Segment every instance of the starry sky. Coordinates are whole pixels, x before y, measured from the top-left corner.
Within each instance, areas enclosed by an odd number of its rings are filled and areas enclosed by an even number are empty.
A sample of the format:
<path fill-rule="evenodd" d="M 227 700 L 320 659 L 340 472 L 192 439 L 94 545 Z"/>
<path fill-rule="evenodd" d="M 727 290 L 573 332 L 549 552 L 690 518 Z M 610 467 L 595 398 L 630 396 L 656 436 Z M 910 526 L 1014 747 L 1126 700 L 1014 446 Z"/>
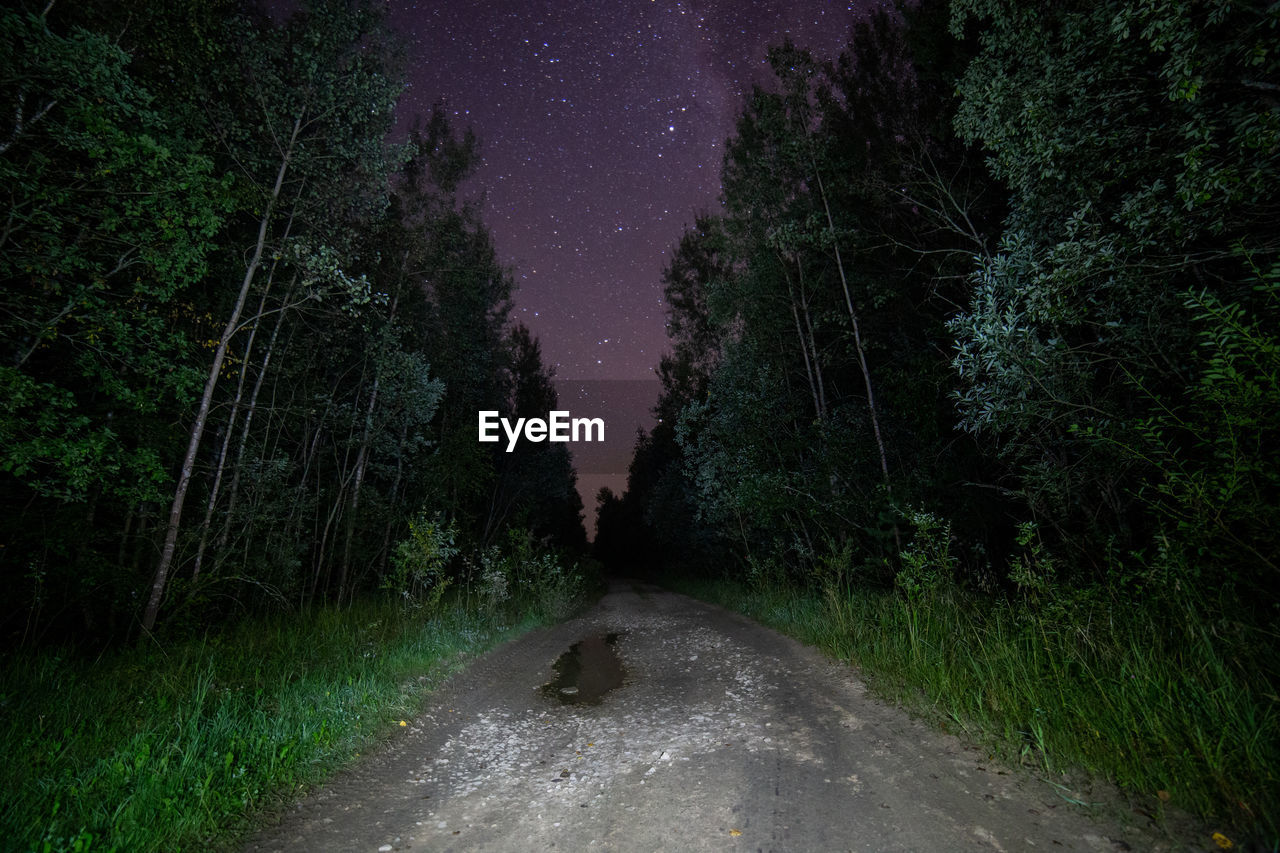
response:
<path fill-rule="evenodd" d="M 601 484 L 621 491 L 632 437 L 658 393 L 654 369 L 667 346 L 661 276 L 672 246 L 698 213 L 718 211 L 723 148 L 752 84 L 768 84 L 765 50 L 788 36 L 824 60 L 838 54 L 863 4 L 792 0 L 390 0 L 391 24 L 407 45 L 409 89 L 400 103 L 402 121 L 442 101 L 459 127 L 471 127 L 480 138 L 482 162 L 466 192 L 485 199 L 483 218 L 518 287 L 513 315 L 540 338 L 545 362 L 555 368 L 563 406 L 570 381 L 617 382 L 606 423 L 628 450 L 615 460 L 579 464 L 580 490 L 591 497 Z"/>

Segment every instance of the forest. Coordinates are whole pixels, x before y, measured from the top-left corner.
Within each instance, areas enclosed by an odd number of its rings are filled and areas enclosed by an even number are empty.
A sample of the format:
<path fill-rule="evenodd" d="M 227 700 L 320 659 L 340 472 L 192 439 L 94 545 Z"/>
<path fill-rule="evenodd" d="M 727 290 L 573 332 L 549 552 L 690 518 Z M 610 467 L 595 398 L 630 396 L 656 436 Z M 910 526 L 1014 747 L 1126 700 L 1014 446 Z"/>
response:
<path fill-rule="evenodd" d="M 477 140 L 438 109 L 394 135 L 404 57 L 376 4 L 317 1 L 285 17 L 233 0 L 168 3 L 95 1 L 0 11 L 0 100 L 6 117 L 0 155 L 6 211 L 0 237 L 0 556 L 4 726 L 4 849 L 171 849 L 316 770 L 310 763 L 367 726 L 373 711 L 405 705 L 397 685 L 414 663 L 493 643 L 508 621 L 555 618 L 590 586 L 581 501 L 565 446 L 527 443 L 509 454 L 474 440 L 478 409 L 533 416 L 555 409 L 555 390 L 537 338 L 509 317 L 513 284 L 474 203 L 458 193 L 478 162 Z M 187 720 L 200 735 L 167 774 L 175 719 Z M 271 720 L 292 701 L 295 730 L 261 733 Z M 327 717 L 310 709 L 338 689 L 351 694 Z M 192 801 L 193 760 L 210 768 Z M 226 694 L 266 683 L 239 703 Z M 173 819 L 153 826 L 155 810 Z"/>
<path fill-rule="evenodd" d="M 476 163 L 475 141 L 438 111 L 419 120 L 404 144 L 387 143 L 401 86 L 386 35 L 373 11 L 329 2 L 279 27 L 239 11 L 240 3 L 129 9 L 127 39 L 107 38 L 120 4 L 103 2 L 39 15 L 6 12 L 6 98 L 18 115 L 0 164 L 12 197 L 3 242 L 4 406 L 0 429 L 5 577 L 10 593 L 3 618 L 6 638 L 38 644 L 52 634 L 98 641 L 210 622 L 261 606 L 348 602 L 365 590 L 430 583 L 395 550 L 413 520 L 454 531 L 463 547 L 489 547 L 515 528 L 570 549 L 586 545 L 572 472 L 564 449 L 501 455 L 475 443 L 475 411 L 489 408 L 526 414 L 554 409 L 554 390 L 536 339 L 508 318 L 512 285 L 474 208 L 459 199 L 456 188 Z"/>
<path fill-rule="evenodd" d="M 485 649 L 510 631 L 563 618 L 598 589 L 601 571 L 649 579 L 733 607 L 849 661 L 884 695 L 1018 763 L 1056 772 L 1078 767 L 1116 784 L 1147 814 L 1176 808 L 1270 840 L 1280 837 L 1280 578 L 1280 5 L 1220 1 L 1023 4 L 991 0 L 925 0 L 867 16 L 832 63 L 786 41 L 768 53 L 774 81 L 750 94 L 724 152 L 722 205 L 685 229 L 662 276 L 670 338 L 652 430 L 639 435 L 624 494 L 603 490 L 590 549 L 570 456 L 562 445 L 477 443 L 476 411 L 538 417 L 558 407 L 538 338 L 510 317 L 514 284 L 464 183 L 479 164 L 478 140 L 439 108 L 395 133 L 404 57 L 376 3 L 309 0 L 288 16 L 236 0 L 91 0 L 0 10 L 0 179 L 8 206 L 0 236 L 0 623 L 4 850 L 202 849 L 235 837 L 255 812 L 352 758 L 385 720 L 409 714 L 425 688 L 403 686 L 425 663 Z"/>
<path fill-rule="evenodd" d="M 775 85 L 754 91 L 724 152 L 722 211 L 699 217 L 674 247 L 663 279 L 672 349 L 658 366 L 663 388 L 653 429 L 639 438 L 624 495 L 602 492 L 596 548 L 602 559 L 738 608 L 854 662 L 883 690 L 953 729 L 982 734 L 1017 761 L 1047 767 L 1083 766 L 1122 785 L 1153 813 L 1170 804 L 1277 831 L 1280 499 L 1280 9 L 1275 4 L 1106 2 L 1045 5 L 956 0 L 879 13 L 860 25 L 837 62 L 817 63 L 801 45 L 780 44 L 769 55 Z"/>

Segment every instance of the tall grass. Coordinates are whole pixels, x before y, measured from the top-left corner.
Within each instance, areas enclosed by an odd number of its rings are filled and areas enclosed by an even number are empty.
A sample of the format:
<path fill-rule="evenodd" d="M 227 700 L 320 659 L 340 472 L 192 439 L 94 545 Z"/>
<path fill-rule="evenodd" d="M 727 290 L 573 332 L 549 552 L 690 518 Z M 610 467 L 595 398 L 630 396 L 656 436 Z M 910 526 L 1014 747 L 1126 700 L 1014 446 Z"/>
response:
<path fill-rule="evenodd" d="M 203 850 L 232 843 L 257 813 L 324 779 L 414 712 L 426 692 L 470 655 L 563 614 L 561 604 L 543 596 L 513 597 L 502 607 L 478 607 L 461 594 L 430 611 L 389 600 L 363 602 L 350 608 L 246 622 L 222 635 L 176 647 L 122 650 L 98 661 L 80 661 L 50 653 L 14 655 L 5 660 L 0 677 L 0 791 L 0 849 L 22 851 L 156 851 Z"/>
<path fill-rule="evenodd" d="M 1053 771 L 1082 769 L 1115 782 L 1154 812 L 1170 805 L 1241 829 L 1274 848 L 1280 835 L 1280 702 L 1266 677 L 1246 660 L 1229 659 L 1195 614 L 1157 614 L 1132 601 L 1093 602 L 1066 618 L 944 586 L 917 596 L 845 585 L 806 590 L 782 582 L 745 584 L 732 581 L 687 579 L 671 583 L 678 589 L 744 613 L 858 666 L 875 691 L 1003 753 L 1007 758 Z M 1255 661 L 1268 653 L 1254 649 Z"/>

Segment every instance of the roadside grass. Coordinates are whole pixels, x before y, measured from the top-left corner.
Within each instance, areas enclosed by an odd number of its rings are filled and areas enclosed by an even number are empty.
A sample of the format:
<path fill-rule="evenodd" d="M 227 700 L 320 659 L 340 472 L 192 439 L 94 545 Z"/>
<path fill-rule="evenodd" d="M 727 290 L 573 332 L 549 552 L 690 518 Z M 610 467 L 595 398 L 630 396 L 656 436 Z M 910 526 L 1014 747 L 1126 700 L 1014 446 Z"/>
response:
<path fill-rule="evenodd" d="M 8 655 L 0 672 L 0 792 L 0 849 L 20 851 L 160 851 L 201 850 L 229 846 L 250 827 L 251 819 L 323 780 L 413 715 L 428 691 L 472 656 L 534 627 L 564 618 L 566 601 L 534 594 L 506 599 L 501 607 L 477 606 L 473 596 L 458 594 L 430 611 L 387 599 L 363 601 L 348 608 L 249 620 L 209 639 L 170 646 L 118 650 L 94 662 L 48 652 Z"/>
<path fill-rule="evenodd" d="M 913 601 L 899 593 L 843 585 L 805 591 L 781 582 L 753 583 L 685 577 L 666 581 L 673 589 L 734 609 L 857 666 L 875 692 L 996 751 L 1006 759 L 1056 773 L 1080 769 L 1115 782 L 1142 809 L 1160 818 L 1166 805 L 1220 823 L 1222 834 L 1205 840 L 1209 849 L 1227 848 L 1236 826 L 1243 840 L 1280 850 L 1280 704 L 1259 662 L 1266 664 L 1271 644 L 1252 649 L 1252 660 L 1224 655 L 1210 628 L 1188 613 L 1182 620 L 1146 611 L 1138 604 L 1112 601 L 1062 620 L 945 586 Z"/>

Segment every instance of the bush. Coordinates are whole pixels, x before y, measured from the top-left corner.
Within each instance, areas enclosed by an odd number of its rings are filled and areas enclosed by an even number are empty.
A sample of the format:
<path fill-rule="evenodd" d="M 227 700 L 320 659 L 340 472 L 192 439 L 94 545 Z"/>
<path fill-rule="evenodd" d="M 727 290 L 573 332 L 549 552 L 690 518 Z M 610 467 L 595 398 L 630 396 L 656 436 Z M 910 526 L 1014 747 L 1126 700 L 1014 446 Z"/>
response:
<path fill-rule="evenodd" d="M 460 552 L 455 543 L 457 533 L 454 521 L 444 524 L 438 514 L 429 520 L 423 513 L 409 522 L 410 536 L 398 543 L 391 561 L 392 570 L 383 581 L 382 588 L 397 591 L 407 606 L 424 608 L 431 612 L 438 609 L 443 595 L 454 579 L 448 574 L 449 562 Z"/>

